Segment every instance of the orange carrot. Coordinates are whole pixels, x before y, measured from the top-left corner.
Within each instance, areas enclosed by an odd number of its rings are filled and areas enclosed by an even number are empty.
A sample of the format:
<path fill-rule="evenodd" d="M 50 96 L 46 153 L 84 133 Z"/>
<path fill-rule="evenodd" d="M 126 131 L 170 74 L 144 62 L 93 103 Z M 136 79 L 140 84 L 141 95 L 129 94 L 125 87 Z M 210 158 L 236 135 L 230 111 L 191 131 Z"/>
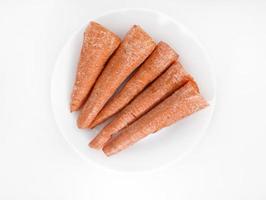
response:
<path fill-rule="evenodd" d="M 87 128 L 95 118 L 100 111 L 109 99 L 115 92 L 120 85 L 152 52 L 155 48 L 156 44 L 152 38 L 139 26 L 134 25 L 127 34 L 124 40 L 120 46 L 108 62 L 105 68 L 102 73 L 97 80 L 93 89 L 87 101 L 83 107 L 79 116 L 77 124 L 79 128 Z"/>
<path fill-rule="evenodd" d="M 92 128 L 104 121 L 111 116 L 119 111 L 124 107 L 139 93 L 143 90 L 146 85 L 147 85 L 159 76 L 163 71 L 169 67 L 172 62 L 178 59 L 178 55 L 169 45 L 164 42 L 160 42 L 157 46 L 153 52 L 147 59 L 140 67 L 134 75 L 126 84 L 121 91 L 112 98 L 107 103 L 101 111 L 96 117 L 92 124 L 88 128 Z"/>
<path fill-rule="evenodd" d="M 105 63 L 111 55 L 119 45 L 120 41 L 119 37 L 112 32 L 95 22 L 91 22 L 84 32 L 84 36 L 82 48 L 80 55 L 79 63 L 77 69 L 76 77 L 71 98 L 70 111 L 76 111 L 82 106 L 86 99 L 96 80 L 103 68 Z"/>
<path fill-rule="evenodd" d="M 154 133 L 159 130 L 170 125 L 183 118 L 192 114 L 193 113 L 206 107 L 208 104 L 204 98 L 200 95 L 193 85 L 195 84 L 188 81 L 188 83 L 149 112 L 131 125 L 120 131 L 118 136 L 110 140 L 103 149 L 104 153 L 108 156 L 112 155 L 121 151 L 132 145 L 138 141 L 152 133 Z"/>
<path fill-rule="evenodd" d="M 105 143 L 109 140 L 111 136 L 137 119 L 174 92 L 176 90 L 186 83 L 188 80 L 192 80 L 192 78 L 183 68 L 180 63 L 174 63 L 157 79 L 147 88 L 141 93 L 129 104 L 116 116 L 114 120 L 105 127 L 102 130 L 90 143 L 90 147 L 97 149 L 102 148 Z"/>

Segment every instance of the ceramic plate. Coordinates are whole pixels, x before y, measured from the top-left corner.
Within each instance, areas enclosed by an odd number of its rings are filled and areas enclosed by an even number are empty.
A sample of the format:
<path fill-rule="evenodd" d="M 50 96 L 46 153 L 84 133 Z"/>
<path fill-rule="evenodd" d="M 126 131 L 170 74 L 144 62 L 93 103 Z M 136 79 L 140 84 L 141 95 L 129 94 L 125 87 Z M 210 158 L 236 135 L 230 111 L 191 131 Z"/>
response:
<path fill-rule="evenodd" d="M 215 101 L 215 92 L 214 75 L 206 52 L 202 46 L 192 33 L 180 23 L 161 13 L 155 11 L 138 9 L 127 9 L 123 10 L 113 11 L 90 20 L 76 32 L 73 35 L 66 44 L 60 54 L 56 63 L 52 79 L 51 90 L 51 97 L 54 116 L 57 124 L 64 137 L 73 148 L 84 158 L 91 163 L 108 169 L 120 171 L 149 171 L 161 168 L 175 162 L 192 150 L 195 145 L 200 141 L 210 121 L 214 107 Z M 77 128 L 76 123 L 77 113 L 70 113 L 69 109 L 70 97 L 83 38 L 83 33 L 87 24 L 92 20 L 97 21 L 119 35 L 122 39 L 133 24 L 138 24 L 158 42 L 162 40 L 170 44 L 177 52 L 180 56 L 180 60 L 186 70 L 194 76 L 200 88 L 202 95 L 211 103 L 209 107 L 182 120 L 169 127 L 147 137 L 138 143 L 124 151 L 116 155 L 107 158 L 102 151 L 97 151 L 88 147 L 89 141 L 98 133 L 102 126 L 92 130 L 81 130 Z"/>

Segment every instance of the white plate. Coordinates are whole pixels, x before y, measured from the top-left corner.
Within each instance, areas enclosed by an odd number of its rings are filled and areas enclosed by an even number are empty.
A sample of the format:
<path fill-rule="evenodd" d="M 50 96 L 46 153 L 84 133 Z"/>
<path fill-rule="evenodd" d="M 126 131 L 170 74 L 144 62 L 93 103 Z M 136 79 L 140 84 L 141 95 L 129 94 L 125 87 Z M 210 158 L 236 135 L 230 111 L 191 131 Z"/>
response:
<path fill-rule="evenodd" d="M 51 97 L 53 110 L 55 119 L 60 130 L 65 138 L 80 155 L 90 162 L 109 169 L 121 171 L 148 171 L 160 168 L 180 159 L 192 149 L 197 144 L 204 133 L 210 121 L 214 107 L 215 99 L 215 89 L 214 78 L 207 54 L 198 41 L 183 25 L 175 21 L 164 14 L 149 10 L 137 9 L 128 9 L 110 12 L 94 19 L 119 35 L 121 39 L 133 24 L 139 24 L 157 41 L 163 40 L 171 45 L 180 54 L 180 59 L 186 70 L 190 72 L 195 78 L 199 85 L 202 95 L 207 99 L 210 104 L 208 108 L 178 122 L 171 126 L 151 135 L 135 145 L 120 153 L 111 157 L 107 157 L 100 151 L 94 150 L 88 147 L 88 143 L 98 132 L 100 128 L 93 130 L 81 130 L 76 127 L 76 123 L 77 113 L 70 113 L 69 108 L 70 96 L 72 88 L 79 56 L 84 30 L 87 24 L 81 27 L 68 41 L 60 54 L 56 63 L 51 86 Z"/>

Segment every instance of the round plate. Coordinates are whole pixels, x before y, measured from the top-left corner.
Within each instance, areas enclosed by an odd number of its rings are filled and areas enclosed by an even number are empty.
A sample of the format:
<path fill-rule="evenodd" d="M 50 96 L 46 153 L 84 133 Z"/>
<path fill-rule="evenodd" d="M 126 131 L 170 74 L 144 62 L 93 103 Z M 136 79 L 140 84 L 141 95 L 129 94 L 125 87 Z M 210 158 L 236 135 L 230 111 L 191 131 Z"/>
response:
<path fill-rule="evenodd" d="M 133 146 L 111 157 L 106 157 L 102 151 L 97 151 L 88 147 L 89 141 L 98 133 L 102 126 L 92 130 L 81 130 L 77 128 L 76 123 L 77 113 L 70 113 L 69 109 L 70 97 L 83 38 L 83 33 L 87 24 L 81 27 L 69 40 L 64 47 L 57 60 L 52 78 L 51 91 L 51 97 L 54 116 L 58 126 L 64 137 L 79 154 L 84 158 L 90 162 L 109 169 L 121 171 L 148 171 L 160 168 L 180 159 L 190 151 L 199 142 L 205 131 L 211 118 L 214 107 L 215 99 L 215 91 L 214 76 L 208 59 L 208 55 L 199 42 L 184 26 L 164 14 L 155 11 L 139 9 L 128 9 L 110 12 L 92 20 L 96 21 L 118 34 L 122 38 L 133 24 L 138 24 L 158 42 L 162 40 L 166 42 L 172 46 L 180 56 L 180 60 L 186 70 L 194 76 L 200 88 L 202 94 L 209 102 L 210 106 L 203 110 L 175 123 L 175 124 L 147 137 Z"/>

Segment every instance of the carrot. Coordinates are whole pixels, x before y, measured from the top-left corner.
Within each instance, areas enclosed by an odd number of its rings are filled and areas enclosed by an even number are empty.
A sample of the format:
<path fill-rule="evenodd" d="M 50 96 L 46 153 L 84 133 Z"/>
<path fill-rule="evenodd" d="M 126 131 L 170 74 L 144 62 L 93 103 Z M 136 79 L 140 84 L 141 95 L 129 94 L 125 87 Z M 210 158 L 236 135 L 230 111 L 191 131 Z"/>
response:
<path fill-rule="evenodd" d="M 103 149 L 104 153 L 108 156 L 112 155 L 126 148 L 152 133 L 154 133 L 159 130 L 170 125 L 183 118 L 190 115 L 195 112 L 205 108 L 208 104 L 204 98 L 200 95 L 193 85 L 195 84 L 188 81 L 188 83 L 149 112 L 131 125 L 122 130 L 119 135 L 106 144 Z"/>
<path fill-rule="evenodd" d="M 109 99 L 115 92 L 122 82 L 152 53 L 156 45 L 156 44 L 153 40 L 140 26 L 134 25 L 127 34 L 124 40 L 113 56 L 111 57 L 102 73 L 97 80 L 93 89 L 87 101 L 83 107 L 79 116 L 77 124 L 79 128 L 84 128 L 88 127 Z"/>
<path fill-rule="evenodd" d="M 102 130 L 90 143 L 90 147 L 97 149 L 102 148 L 105 143 L 109 140 L 111 136 L 137 119 L 174 92 L 176 90 L 186 83 L 188 80 L 192 80 L 192 77 L 187 73 L 185 71 L 179 62 L 173 64 L 157 79 L 147 88 L 141 93 L 129 104 L 116 116 L 114 120 L 105 127 Z"/>
<path fill-rule="evenodd" d="M 178 55 L 169 45 L 164 42 L 160 42 L 157 46 L 153 52 L 147 59 L 140 67 L 134 75 L 126 84 L 121 91 L 112 98 L 107 103 L 101 111 L 96 117 L 92 124 L 88 128 L 92 128 L 104 121 L 111 116 L 119 111 L 124 107 L 139 93 L 143 90 L 146 85 L 147 85 L 160 75 L 167 67 L 169 67 L 172 62 L 178 59 Z"/>
<path fill-rule="evenodd" d="M 105 63 L 111 55 L 119 45 L 120 41 L 119 37 L 112 32 L 95 22 L 91 22 L 89 26 L 85 29 L 83 43 L 80 55 L 80 58 L 77 69 L 76 77 L 71 98 L 70 111 L 76 111 L 83 105 L 96 80 L 103 68 Z"/>

